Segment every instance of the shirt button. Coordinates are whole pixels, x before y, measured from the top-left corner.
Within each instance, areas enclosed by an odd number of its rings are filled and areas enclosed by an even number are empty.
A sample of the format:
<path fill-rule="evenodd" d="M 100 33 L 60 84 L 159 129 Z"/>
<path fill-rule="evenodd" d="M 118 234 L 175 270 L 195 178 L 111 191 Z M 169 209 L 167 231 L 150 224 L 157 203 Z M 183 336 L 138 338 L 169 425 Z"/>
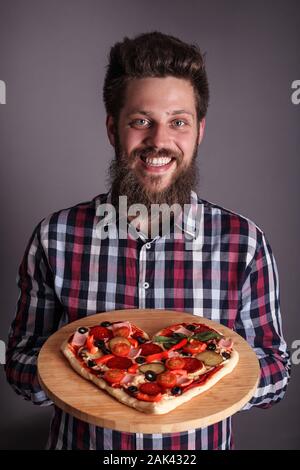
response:
<path fill-rule="evenodd" d="M 151 248 L 151 244 L 150 243 L 146 243 L 146 245 L 145 245 L 147 249 L 150 249 Z"/>
<path fill-rule="evenodd" d="M 143 284 L 143 288 L 146 289 L 148 289 L 150 285 L 148 282 L 144 282 Z"/>

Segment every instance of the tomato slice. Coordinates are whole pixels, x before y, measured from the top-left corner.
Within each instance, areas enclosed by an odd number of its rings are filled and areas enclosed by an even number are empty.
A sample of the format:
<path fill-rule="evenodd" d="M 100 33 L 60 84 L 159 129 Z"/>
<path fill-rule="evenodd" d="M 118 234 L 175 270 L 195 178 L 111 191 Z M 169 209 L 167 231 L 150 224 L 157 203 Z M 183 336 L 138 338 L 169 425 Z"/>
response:
<path fill-rule="evenodd" d="M 185 345 L 183 349 L 184 351 L 189 353 L 194 354 L 201 352 L 202 352 L 207 348 L 207 344 L 204 342 L 197 340 L 192 339 L 189 343 Z"/>
<path fill-rule="evenodd" d="M 111 370 L 107 370 L 104 374 L 104 379 L 111 384 L 113 384 L 120 383 L 123 378 L 124 378 L 126 373 L 124 370 L 116 369 L 109 369 Z"/>
<path fill-rule="evenodd" d="M 148 395 L 153 396 L 157 395 L 162 392 L 162 390 L 158 383 L 154 382 L 148 382 L 140 385 L 139 390 L 140 392 Z"/>
<path fill-rule="evenodd" d="M 120 336 L 126 338 L 128 338 L 130 335 L 130 330 L 127 326 L 124 326 L 114 329 L 114 336 Z"/>
<path fill-rule="evenodd" d="M 106 364 L 110 369 L 125 369 L 125 370 L 132 366 L 132 362 L 129 358 L 123 357 L 119 357 L 115 356 L 108 360 Z"/>
<path fill-rule="evenodd" d="M 124 357 L 128 356 L 129 353 L 131 348 L 128 344 L 120 342 L 118 343 L 116 343 L 112 348 L 112 353 L 117 356 Z"/>
<path fill-rule="evenodd" d="M 143 343 L 145 344 L 141 344 L 141 355 L 144 356 L 148 356 L 153 354 L 157 354 L 163 351 L 161 347 L 159 345 L 152 343 Z"/>
<path fill-rule="evenodd" d="M 199 360 L 195 358 L 187 357 L 188 358 L 184 358 L 185 364 L 184 369 L 188 371 L 188 373 L 193 373 L 202 368 L 203 367 L 203 363 Z"/>
<path fill-rule="evenodd" d="M 174 370 L 183 369 L 185 365 L 185 361 L 184 358 L 180 357 L 172 357 L 167 360 L 165 364 L 168 369 L 170 370 Z"/>
<path fill-rule="evenodd" d="M 158 375 L 157 377 L 157 381 L 160 386 L 164 389 L 171 388 L 175 386 L 177 381 L 176 375 L 170 371 L 171 372 L 163 372 L 163 373 Z"/>
<path fill-rule="evenodd" d="M 90 329 L 89 335 L 93 335 L 94 336 L 94 340 L 109 339 L 110 339 L 114 336 L 113 335 L 112 331 L 105 327 L 99 326 L 95 326 Z"/>

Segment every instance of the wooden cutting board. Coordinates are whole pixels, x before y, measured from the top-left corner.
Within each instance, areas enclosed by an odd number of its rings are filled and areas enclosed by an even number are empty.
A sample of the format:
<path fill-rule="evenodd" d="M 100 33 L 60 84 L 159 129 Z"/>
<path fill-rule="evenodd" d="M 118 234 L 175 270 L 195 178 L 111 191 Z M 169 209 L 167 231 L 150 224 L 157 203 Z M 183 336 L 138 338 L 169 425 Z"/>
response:
<path fill-rule="evenodd" d="M 138 433 L 165 433 L 180 432 L 207 426 L 220 421 L 239 411 L 252 397 L 258 384 L 260 373 L 260 367 L 255 353 L 244 339 L 236 333 L 220 324 L 207 319 L 189 314 L 166 310 L 142 309 L 130 309 L 101 313 L 87 317 L 64 326 L 48 339 L 42 348 L 38 357 L 38 372 L 41 385 L 51 400 L 60 408 L 79 419 L 98 426 L 114 429 L 120 431 Z M 234 341 L 234 346 L 239 354 L 239 363 L 232 373 L 226 376 L 211 389 L 203 393 L 165 415 L 148 415 L 122 404 L 92 383 L 78 375 L 71 367 L 66 359 L 60 351 L 61 344 L 67 338 L 80 326 L 91 326 L 107 320 L 111 321 L 126 320 L 131 321 L 144 330 L 151 336 L 159 330 L 172 324 L 181 322 L 198 321 L 217 329 L 226 336 L 230 336 Z"/>

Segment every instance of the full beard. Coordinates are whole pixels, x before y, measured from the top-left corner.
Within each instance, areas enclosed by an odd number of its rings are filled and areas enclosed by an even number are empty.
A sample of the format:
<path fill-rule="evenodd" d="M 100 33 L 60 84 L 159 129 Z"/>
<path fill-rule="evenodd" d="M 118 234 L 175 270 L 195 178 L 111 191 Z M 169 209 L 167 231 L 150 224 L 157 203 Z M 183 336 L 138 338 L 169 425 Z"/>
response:
<path fill-rule="evenodd" d="M 150 147 L 132 152 L 129 156 L 125 156 L 117 142 L 116 149 L 116 155 L 109 168 L 109 181 L 111 188 L 111 202 L 117 211 L 119 204 L 119 196 L 127 196 L 127 206 L 129 207 L 134 204 L 143 204 L 147 209 L 150 214 L 152 204 L 166 204 L 170 207 L 174 204 L 180 205 L 183 211 L 185 203 L 190 205 L 191 191 L 197 189 L 199 178 L 199 172 L 196 160 L 198 148 L 197 142 L 195 145 L 191 161 L 187 167 L 182 165 L 183 156 L 166 149 L 162 149 L 157 151 Z M 154 190 L 160 177 L 151 175 L 147 176 L 152 190 L 141 184 L 134 171 L 130 166 L 130 162 L 139 157 L 142 156 L 166 156 L 176 158 L 176 163 L 178 167 L 169 186 L 162 191 Z"/>

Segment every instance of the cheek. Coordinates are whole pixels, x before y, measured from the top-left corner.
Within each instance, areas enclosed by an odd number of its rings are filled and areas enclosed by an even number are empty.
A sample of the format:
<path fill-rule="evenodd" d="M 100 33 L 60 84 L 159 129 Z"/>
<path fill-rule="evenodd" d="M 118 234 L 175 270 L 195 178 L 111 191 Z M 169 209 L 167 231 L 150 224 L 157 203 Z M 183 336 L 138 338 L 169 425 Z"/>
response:
<path fill-rule="evenodd" d="M 135 148 L 139 145 L 140 145 L 143 140 L 143 134 L 140 130 L 139 132 L 132 129 L 126 129 L 122 134 L 122 136 L 123 146 L 129 150 L 129 151 Z"/>
<path fill-rule="evenodd" d="M 180 149 L 184 156 L 184 159 L 191 159 L 194 148 L 196 136 L 192 135 L 187 136 L 181 136 L 181 138 L 177 138 L 176 140 L 176 144 L 179 149 Z"/>

